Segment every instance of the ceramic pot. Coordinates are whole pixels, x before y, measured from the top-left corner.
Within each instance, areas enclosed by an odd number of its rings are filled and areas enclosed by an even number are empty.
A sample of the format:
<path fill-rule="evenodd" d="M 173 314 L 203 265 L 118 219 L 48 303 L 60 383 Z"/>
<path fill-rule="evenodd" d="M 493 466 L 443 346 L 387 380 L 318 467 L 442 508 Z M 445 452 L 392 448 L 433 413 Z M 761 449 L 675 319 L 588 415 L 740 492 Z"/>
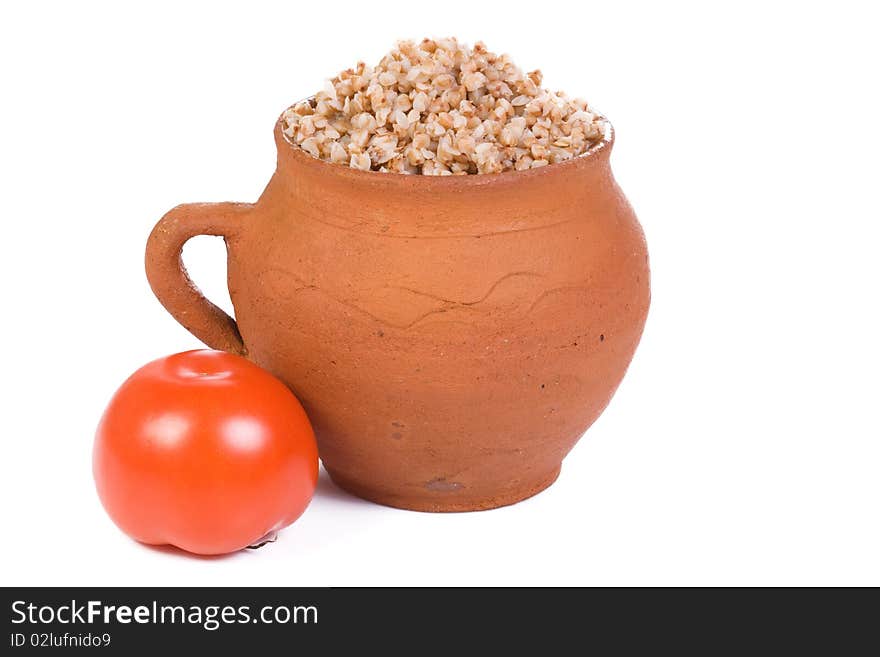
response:
<path fill-rule="evenodd" d="M 649 266 L 644 234 L 608 167 L 613 139 L 610 126 L 605 140 L 583 156 L 544 168 L 491 175 L 436 177 L 364 172 L 316 160 L 287 141 L 276 123 L 277 169 L 257 203 L 192 204 L 175 207 L 159 221 L 148 240 L 145 269 L 158 299 L 180 323 L 210 347 L 243 355 L 281 378 L 299 397 L 313 422 L 324 466 L 336 484 L 356 495 L 390 506 L 427 511 L 486 510 L 516 502 L 543 490 L 557 478 L 563 458 L 604 409 L 624 375 L 642 333 L 649 304 Z M 189 238 L 202 234 L 223 236 L 228 250 L 228 283 L 235 320 L 200 295 L 181 264 L 181 249 Z"/>

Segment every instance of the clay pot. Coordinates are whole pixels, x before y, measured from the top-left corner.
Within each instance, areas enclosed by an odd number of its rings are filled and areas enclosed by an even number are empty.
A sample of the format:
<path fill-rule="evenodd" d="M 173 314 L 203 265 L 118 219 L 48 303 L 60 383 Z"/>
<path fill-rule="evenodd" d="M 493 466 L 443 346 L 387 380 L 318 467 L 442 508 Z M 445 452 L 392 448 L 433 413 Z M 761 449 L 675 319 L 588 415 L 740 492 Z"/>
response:
<path fill-rule="evenodd" d="M 210 347 L 244 355 L 282 379 L 302 401 L 314 425 L 324 466 L 336 484 L 360 497 L 397 507 L 427 511 L 481 510 L 514 503 L 543 490 L 557 478 L 563 458 L 606 406 L 625 373 L 640 338 L 649 305 L 649 269 L 645 238 L 633 211 L 613 179 L 609 164 L 613 134 L 583 157 L 538 169 L 492 175 L 434 177 L 364 172 L 320 161 L 288 143 L 276 124 L 277 170 L 256 204 L 226 203 L 179 205 L 157 222 L 146 249 L 147 276 L 158 299 L 181 324 Z M 228 283 L 236 317 L 235 321 L 201 295 L 182 267 L 181 250 L 187 239 L 200 234 L 224 236 L 228 252 Z"/>

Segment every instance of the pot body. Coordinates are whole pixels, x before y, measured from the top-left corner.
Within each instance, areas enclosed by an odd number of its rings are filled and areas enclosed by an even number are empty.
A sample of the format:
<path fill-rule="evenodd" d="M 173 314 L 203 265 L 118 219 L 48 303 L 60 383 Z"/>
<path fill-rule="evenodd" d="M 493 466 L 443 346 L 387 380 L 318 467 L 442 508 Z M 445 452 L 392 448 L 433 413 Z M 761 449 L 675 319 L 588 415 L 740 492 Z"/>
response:
<path fill-rule="evenodd" d="M 608 164 L 611 138 L 585 157 L 541 169 L 486 176 L 431 178 L 362 172 L 318 161 L 288 144 L 276 125 L 279 160 L 275 174 L 257 204 L 237 207 L 220 231 L 227 240 L 229 286 L 243 353 L 284 381 L 303 403 L 313 424 L 324 465 L 336 483 L 355 494 L 390 506 L 429 511 L 483 510 L 512 503 L 539 492 L 555 480 L 565 455 L 604 409 L 624 375 L 642 333 L 650 300 L 647 246 L 634 213 L 614 181 Z"/>

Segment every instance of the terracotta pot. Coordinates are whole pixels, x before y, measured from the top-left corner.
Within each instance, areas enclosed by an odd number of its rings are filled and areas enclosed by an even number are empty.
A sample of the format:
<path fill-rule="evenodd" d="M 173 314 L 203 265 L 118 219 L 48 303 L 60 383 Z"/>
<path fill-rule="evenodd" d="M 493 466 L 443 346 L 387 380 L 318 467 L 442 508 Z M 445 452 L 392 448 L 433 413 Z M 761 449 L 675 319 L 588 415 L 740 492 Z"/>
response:
<path fill-rule="evenodd" d="M 605 141 L 580 158 L 538 169 L 492 175 L 430 177 L 364 172 L 319 161 L 289 144 L 276 124 L 277 170 L 256 204 L 227 203 L 180 205 L 161 218 L 149 238 L 146 254 L 147 275 L 157 297 L 179 322 L 210 347 L 242 354 L 280 377 L 299 396 L 315 427 L 323 462 L 334 482 L 354 494 L 386 505 L 426 511 L 483 510 L 513 503 L 542 491 L 557 478 L 563 458 L 606 406 L 624 374 L 640 338 L 650 301 L 648 256 L 641 226 L 610 173 L 611 128 Z M 203 298 L 180 263 L 183 243 L 197 234 L 224 236 L 228 252 L 228 283 L 236 320 Z"/>

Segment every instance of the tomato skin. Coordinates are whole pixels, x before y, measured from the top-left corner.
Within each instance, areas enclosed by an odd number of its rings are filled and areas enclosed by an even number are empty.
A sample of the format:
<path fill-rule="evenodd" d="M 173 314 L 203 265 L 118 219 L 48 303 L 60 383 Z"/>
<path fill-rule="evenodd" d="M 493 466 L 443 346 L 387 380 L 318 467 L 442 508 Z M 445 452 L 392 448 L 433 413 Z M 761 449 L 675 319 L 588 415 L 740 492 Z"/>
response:
<path fill-rule="evenodd" d="M 300 403 L 283 383 L 261 368 L 239 356 L 213 350 L 196 350 L 163 357 L 140 368 L 115 393 L 98 426 L 93 454 L 93 472 L 99 496 L 110 517 L 128 536 L 147 544 L 170 544 L 196 554 L 213 555 L 237 551 L 294 522 L 308 506 L 316 487 L 318 475 L 318 452 L 312 428 Z"/>

